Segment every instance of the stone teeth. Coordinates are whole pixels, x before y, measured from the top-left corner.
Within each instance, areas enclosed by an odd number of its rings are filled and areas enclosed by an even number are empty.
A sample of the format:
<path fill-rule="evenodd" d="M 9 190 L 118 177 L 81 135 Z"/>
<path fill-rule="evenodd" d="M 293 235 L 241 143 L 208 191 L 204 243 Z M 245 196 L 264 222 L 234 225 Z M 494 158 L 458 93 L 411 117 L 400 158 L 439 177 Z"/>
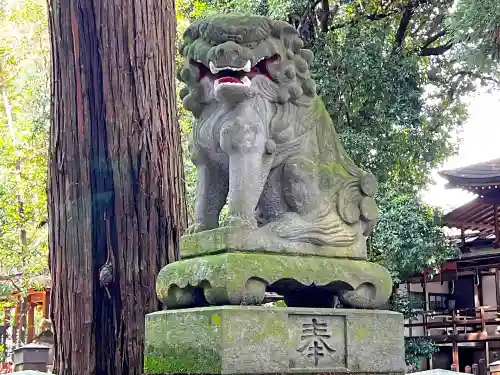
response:
<path fill-rule="evenodd" d="M 209 61 L 209 68 L 212 74 L 216 74 L 223 70 L 242 71 L 247 72 L 247 73 L 251 71 L 252 65 L 250 60 L 248 60 L 243 68 L 237 68 L 228 66 L 219 68 L 214 65 L 213 61 Z"/>
<path fill-rule="evenodd" d="M 212 74 L 216 74 L 221 70 L 217 68 L 216 68 L 214 63 L 211 60 L 209 63 L 209 68 Z"/>
<path fill-rule="evenodd" d="M 249 86 L 251 85 L 251 80 L 246 76 L 241 79 L 243 80 L 241 80 L 244 85 Z"/>
<path fill-rule="evenodd" d="M 251 61 L 249 59 L 243 68 L 243 71 L 248 73 L 249 72 L 250 72 L 252 67 L 251 65 Z"/>

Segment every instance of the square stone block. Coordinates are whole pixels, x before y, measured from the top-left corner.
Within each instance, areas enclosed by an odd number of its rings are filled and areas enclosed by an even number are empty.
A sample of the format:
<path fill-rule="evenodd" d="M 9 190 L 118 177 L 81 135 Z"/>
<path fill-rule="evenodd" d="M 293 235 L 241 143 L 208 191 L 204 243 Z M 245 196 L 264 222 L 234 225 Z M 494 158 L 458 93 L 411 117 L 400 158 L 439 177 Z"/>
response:
<path fill-rule="evenodd" d="M 44 345 L 40 345 L 31 343 L 19 348 L 14 350 L 13 357 L 14 367 L 16 371 L 28 370 L 32 370 L 41 371 L 45 372 L 49 358 L 50 347 Z"/>
<path fill-rule="evenodd" d="M 223 306 L 156 312 L 146 316 L 145 374 L 187 373 L 210 374 L 273 374 L 296 373 L 405 373 L 403 315 L 387 311 L 335 309 L 297 308 L 280 308 L 261 306 Z"/>

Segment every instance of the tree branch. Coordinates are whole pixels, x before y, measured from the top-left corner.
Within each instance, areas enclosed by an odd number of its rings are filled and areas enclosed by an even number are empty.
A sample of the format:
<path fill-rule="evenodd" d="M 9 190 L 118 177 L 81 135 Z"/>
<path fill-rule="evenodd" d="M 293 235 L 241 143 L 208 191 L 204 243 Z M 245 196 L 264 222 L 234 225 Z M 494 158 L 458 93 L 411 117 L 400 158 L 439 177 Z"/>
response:
<path fill-rule="evenodd" d="M 444 54 L 447 51 L 452 48 L 453 44 L 453 43 L 449 42 L 445 44 L 435 47 L 423 47 L 420 52 L 420 56 L 436 56 Z"/>
<path fill-rule="evenodd" d="M 395 42 L 395 49 L 398 49 L 402 47 L 404 42 L 405 37 L 411 18 L 413 14 L 413 5 L 411 2 L 409 5 L 405 7 L 400 22 L 396 35 Z"/>
<path fill-rule="evenodd" d="M 484 76 L 478 73 L 470 71 L 459 71 L 454 74 L 454 76 L 460 75 L 458 76 L 467 76 L 475 78 L 486 81 L 489 81 L 494 83 L 498 85 L 500 85 L 500 80 L 497 79 L 489 76 Z"/>
<path fill-rule="evenodd" d="M 21 293 L 22 291 L 22 289 L 16 284 L 12 278 L 9 279 L 10 283 L 14 286 L 15 289 L 16 287 L 17 291 Z"/>
<path fill-rule="evenodd" d="M 310 14 L 322 0 L 315 0 L 314 2 L 310 3 L 309 4 L 303 14 L 300 20 L 299 27 L 301 27 Z"/>
<path fill-rule="evenodd" d="M 440 13 L 442 14 L 437 15 L 433 20 L 430 27 L 429 26 L 428 34 L 430 34 L 436 32 L 436 31 L 442 23 L 445 20 L 446 16 L 444 13 Z"/>
<path fill-rule="evenodd" d="M 427 39 L 424 42 L 422 48 L 426 48 L 427 47 L 434 42 L 445 35 L 446 35 L 446 30 L 441 30 L 441 31 L 431 36 Z"/>
<path fill-rule="evenodd" d="M 364 15 L 360 15 L 360 17 L 355 18 L 349 21 L 348 21 L 333 25 L 329 30 L 334 30 L 342 28 L 346 26 L 351 26 L 356 24 L 362 20 L 368 20 L 373 21 L 382 20 L 397 14 L 408 9 L 408 10 L 412 11 L 416 8 L 422 5 L 426 4 L 430 2 L 430 0 L 415 0 L 410 2 L 404 7 L 398 7 L 386 13 L 376 13 Z M 404 30 L 405 31 L 408 26 L 407 24 Z"/>
<path fill-rule="evenodd" d="M 306 44 L 310 42 L 314 37 L 314 23 L 310 16 L 316 16 L 316 14 L 313 14 L 314 9 L 320 4 L 322 0 L 315 0 L 310 2 L 309 2 L 296 27 L 301 37 Z"/>
<path fill-rule="evenodd" d="M 337 15 L 340 8 L 340 6 L 337 2 L 337 4 L 335 4 L 331 12 L 330 17 L 332 19 Z"/>
<path fill-rule="evenodd" d="M 329 0 L 321 0 L 321 13 L 319 18 L 320 18 L 321 31 L 324 32 L 328 32 L 328 28 L 330 20 Z"/>
<path fill-rule="evenodd" d="M 6 281 L 11 283 L 15 289 L 17 289 L 18 292 L 22 292 L 22 289 L 18 286 L 16 282 L 14 282 L 13 277 L 17 276 L 21 276 L 23 274 L 17 274 L 15 275 L 8 276 L 4 275 L 0 275 L 0 281 Z"/>
<path fill-rule="evenodd" d="M 429 21 L 424 21 L 420 23 L 412 33 L 412 37 L 416 38 L 420 32 L 423 28 L 428 26 L 428 29 L 425 35 L 429 35 L 435 32 L 441 24 L 442 22 L 446 17 L 444 13 L 442 13 L 437 15 L 431 20 Z M 429 27 L 428 25 L 430 23 Z"/>
<path fill-rule="evenodd" d="M 400 8 L 387 13 L 376 13 L 372 14 L 362 15 L 358 18 L 357 18 L 337 24 L 331 26 L 330 31 L 342 28 L 348 26 L 352 26 L 356 24 L 362 20 L 372 20 L 370 21 L 382 20 L 386 18 L 390 17 L 400 12 Z"/>

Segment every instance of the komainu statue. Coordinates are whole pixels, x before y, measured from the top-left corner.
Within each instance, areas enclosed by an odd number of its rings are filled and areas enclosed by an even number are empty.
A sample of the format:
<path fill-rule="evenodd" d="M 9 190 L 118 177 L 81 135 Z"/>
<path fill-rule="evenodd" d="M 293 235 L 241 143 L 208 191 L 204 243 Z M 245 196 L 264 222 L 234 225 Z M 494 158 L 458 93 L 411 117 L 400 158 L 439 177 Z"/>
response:
<path fill-rule="evenodd" d="M 186 61 L 177 76 L 186 86 L 180 91 L 184 107 L 192 112 L 195 117 L 190 152 L 197 171 L 195 221 L 181 241 L 181 254 L 184 260 L 168 266 L 159 274 L 158 294 L 169 308 L 208 304 L 260 304 L 266 290 L 281 293 L 289 305 L 330 306 L 335 296 L 345 305 L 355 307 L 375 307 L 385 303 L 390 292 L 391 281 L 386 269 L 366 261 L 366 237 L 372 230 L 377 217 L 377 208 L 374 198 L 377 188 L 376 179 L 356 166 L 344 150 L 331 119 L 316 92 L 309 68 L 313 59 L 312 52 L 304 48 L 296 30 L 289 24 L 259 16 L 243 14 L 223 14 L 195 22 L 185 32 L 181 53 Z M 219 220 L 220 212 L 227 203 L 227 215 L 224 220 Z M 218 275 L 224 273 L 221 282 Z"/>

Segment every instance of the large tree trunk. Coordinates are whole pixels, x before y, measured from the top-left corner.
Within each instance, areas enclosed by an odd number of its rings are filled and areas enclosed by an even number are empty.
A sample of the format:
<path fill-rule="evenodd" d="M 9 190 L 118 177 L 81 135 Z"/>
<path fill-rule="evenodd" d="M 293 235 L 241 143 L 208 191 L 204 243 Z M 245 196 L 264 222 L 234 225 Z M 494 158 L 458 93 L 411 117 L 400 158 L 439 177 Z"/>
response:
<path fill-rule="evenodd" d="M 52 120 L 50 143 L 48 188 L 49 192 L 50 258 L 53 287 L 51 302 L 55 334 L 56 369 L 59 375 L 141 374 L 144 326 L 144 315 L 159 308 L 155 292 L 155 278 L 161 267 L 177 258 L 179 237 L 185 224 L 185 210 L 180 135 L 176 120 L 176 109 L 173 72 L 174 65 L 175 15 L 173 0 L 49 0 L 49 15 L 52 45 Z M 99 270 L 108 258 L 108 246 L 111 250 L 115 276 L 109 287 L 110 299 L 99 281 Z M 107 242 L 105 217 L 109 219 L 111 244 Z"/>

